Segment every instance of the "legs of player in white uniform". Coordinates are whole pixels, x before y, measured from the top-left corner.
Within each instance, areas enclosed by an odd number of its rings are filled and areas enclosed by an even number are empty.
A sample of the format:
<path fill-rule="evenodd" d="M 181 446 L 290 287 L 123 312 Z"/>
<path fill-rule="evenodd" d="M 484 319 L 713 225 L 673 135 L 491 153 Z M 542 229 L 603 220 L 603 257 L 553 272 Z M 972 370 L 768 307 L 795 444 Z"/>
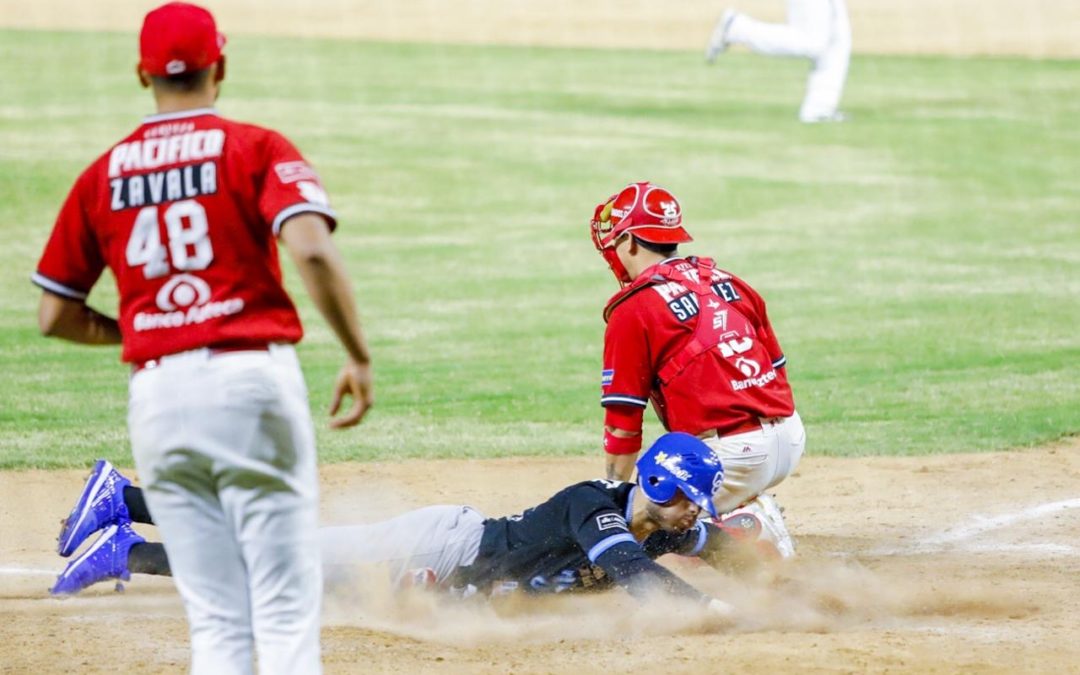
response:
<path fill-rule="evenodd" d="M 385 521 L 366 525 L 329 527 L 320 529 L 319 536 L 324 567 L 332 574 L 337 568 L 347 569 L 358 564 L 388 564 L 393 584 L 398 584 L 410 569 L 428 568 L 434 571 L 436 584 L 446 581 L 458 567 L 470 565 L 477 558 L 483 529 L 484 516 L 469 506 L 432 506 L 415 510 Z"/>
<path fill-rule="evenodd" d="M 838 108 L 846 79 L 851 49 L 851 31 L 845 0 L 788 0 L 788 20 L 786 24 L 766 23 L 737 12 L 728 24 L 724 38 L 727 44 L 742 44 L 756 52 L 768 55 L 808 58 L 812 66 L 799 116 L 802 122 L 829 121 L 839 119 Z"/>
<path fill-rule="evenodd" d="M 713 500 L 718 513 L 722 515 L 749 501 L 769 488 L 778 484 L 794 471 L 800 460 L 805 447 L 805 430 L 797 412 L 791 416 L 774 423 L 763 423 L 760 429 L 728 436 L 708 438 L 704 441 L 720 456 L 724 469 L 723 483 Z"/>
<path fill-rule="evenodd" d="M 806 94 L 800 110 L 800 119 L 804 122 L 827 121 L 841 121 L 843 118 L 838 109 L 845 84 L 850 60 L 851 48 L 851 30 L 845 0 L 831 0 L 832 12 L 830 24 L 829 41 L 820 55 L 814 60 L 811 72 L 808 78 Z"/>
<path fill-rule="evenodd" d="M 314 435 L 303 378 L 292 346 L 272 345 L 269 352 L 234 352 L 212 356 L 204 349 L 164 358 L 156 368 L 142 370 L 131 378 L 129 424 L 134 457 L 149 510 L 161 534 L 190 625 L 193 673 L 250 673 L 253 669 L 253 643 L 262 673 L 320 673 L 319 635 L 322 576 L 317 539 L 317 480 Z"/>

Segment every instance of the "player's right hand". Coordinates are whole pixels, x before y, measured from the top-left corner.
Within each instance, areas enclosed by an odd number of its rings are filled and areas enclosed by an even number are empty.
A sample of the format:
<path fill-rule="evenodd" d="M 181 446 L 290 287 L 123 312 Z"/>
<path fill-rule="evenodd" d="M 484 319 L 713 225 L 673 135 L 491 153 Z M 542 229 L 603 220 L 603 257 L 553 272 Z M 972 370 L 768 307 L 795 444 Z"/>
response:
<path fill-rule="evenodd" d="M 341 429 L 351 427 L 359 424 L 374 402 L 371 369 L 370 363 L 359 363 L 349 358 L 340 370 L 333 389 L 333 398 L 329 411 L 331 418 L 330 427 L 334 429 Z M 341 417 L 334 417 L 340 409 L 345 396 L 350 396 L 353 401 L 352 405 Z"/>

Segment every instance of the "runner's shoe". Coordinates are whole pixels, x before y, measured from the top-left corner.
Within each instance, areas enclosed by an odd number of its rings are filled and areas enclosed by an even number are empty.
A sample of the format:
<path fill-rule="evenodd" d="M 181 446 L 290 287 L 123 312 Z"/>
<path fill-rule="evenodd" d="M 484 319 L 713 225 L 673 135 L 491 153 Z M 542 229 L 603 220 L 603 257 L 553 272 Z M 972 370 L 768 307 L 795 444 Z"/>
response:
<path fill-rule="evenodd" d="M 106 579 L 130 580 L 130 572 L 128 568 L 128 552 L 133 545 L 146 542 L 143 538 L 133 531 L 129 523 L 109 525 L 101 535 L 86 551 L 69 563 L 65 570 L 59 575 L 55 584 L 50 590 L 51 595 L 59 595 L 74 594 L 93 584 Z"/>
<path fill-rule="evenodd" d="M 130 523 L 131 519 L 123 498 L 123 488 L 130 485 L 131 481 L 118 472 L 109 461 L 101 459 L 97 461 L 70 515 L 63 521 L 61 530 L 57 540 L 57 552 L 64 557 L 68 557 L 93 533 L 112 524 Z"/>

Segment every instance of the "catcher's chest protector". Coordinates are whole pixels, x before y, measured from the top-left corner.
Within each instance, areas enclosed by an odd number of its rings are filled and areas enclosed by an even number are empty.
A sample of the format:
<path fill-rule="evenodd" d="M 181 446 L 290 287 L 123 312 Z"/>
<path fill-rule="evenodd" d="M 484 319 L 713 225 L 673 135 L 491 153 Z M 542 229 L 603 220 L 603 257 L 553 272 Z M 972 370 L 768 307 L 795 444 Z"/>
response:
<path fill-rule="evenodd" d="M 659 381 L 666 385 L 684 370 L 689 364 L 715 346 L 727 356 L 732 356 L 727 352 L 739 352 L 753 347 L 754 330 L 750 321 L 713 288 L 715 264 L 710 258 L 688 258 L 683 262 L 658 264 L 638 277 L 636 281 L 615 295 L 605 309 L 605 319 L 609 317 L 614 308 L 635 293 L 656 284 L 674 283 L 686 288 L 694 295 L 698 310 L 694 333 L 682 348 L 664 363 L 657 374 Z M 729 331 L 728 326 L 737 322 L 745 326 L 745 331 Z"/>

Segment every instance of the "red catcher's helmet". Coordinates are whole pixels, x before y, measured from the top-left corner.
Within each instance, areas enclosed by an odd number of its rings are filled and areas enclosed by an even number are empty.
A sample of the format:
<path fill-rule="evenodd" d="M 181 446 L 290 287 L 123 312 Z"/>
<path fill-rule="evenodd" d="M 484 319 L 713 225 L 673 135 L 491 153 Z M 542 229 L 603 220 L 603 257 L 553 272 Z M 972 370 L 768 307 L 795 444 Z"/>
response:
<path fill-rule="evenodd" d="M 596 207 L 590 226 L 593 243 L 608 263 L 616 277 L 622 283 L 629 283 L 631 279 L 615 252 L 615 246 L 624 234 L 630 234 L 646 242 L 657 244 L 678 244 L 693 241 L 691 237 L 682 226 L 682 213 L 678 200 L 667 190 L 648 182 L 639 182 L 631 184 Z"/>

